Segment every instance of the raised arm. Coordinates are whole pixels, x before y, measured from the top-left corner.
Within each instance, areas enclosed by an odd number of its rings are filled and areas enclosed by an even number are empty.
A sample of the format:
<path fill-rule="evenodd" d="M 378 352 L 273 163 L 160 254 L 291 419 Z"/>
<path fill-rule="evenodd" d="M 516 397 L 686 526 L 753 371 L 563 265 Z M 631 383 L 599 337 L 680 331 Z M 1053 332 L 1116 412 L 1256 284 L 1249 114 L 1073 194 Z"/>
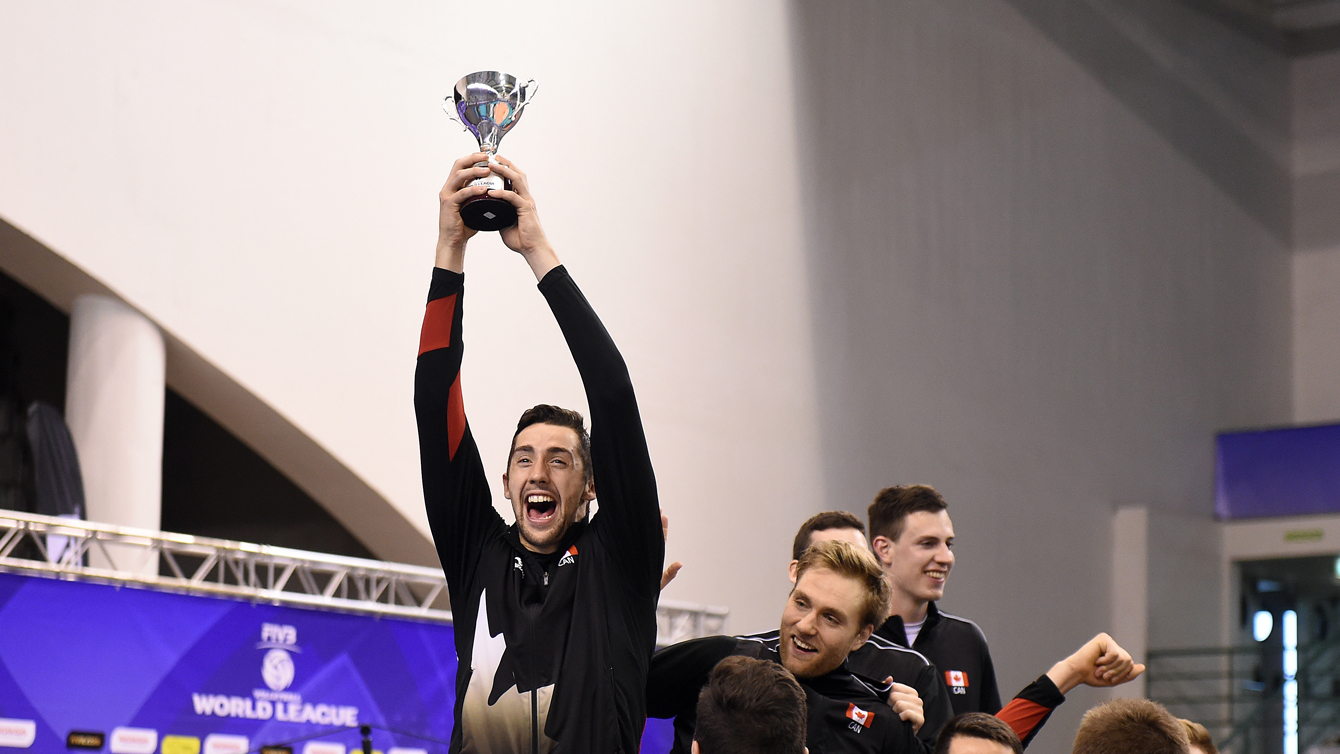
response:
<path fill-rule="evenodd" d="M 584 383 L 590 411 L 592 452 L 600 534 L 620 563 L 628 583 L 645 596 L 654 597 L 659 593 L 664 555 L 664 534 L 661 526 L 656 484 L 634 391 L 625 362 L 596 313 L 558 259 L 541 228 L 526 175 L 501 156 L 491 169 L 512 181 L 513 191 L 492 191 L 490 195 L 506 199 L 518 209 L 518 224 L 501 232 L 503 243 L 526 258 L 559 324 Z"/>
<path fill-rule="evenodd" d="M 422 327 L 415 379 L 415 407 L 419 434 L 423 488 L 429 522 L 453 599 L 462 580 L 469 578 L 483 538 L 503 532 L 504 524 L 493 508 L 483 466 L 465 414 L 459 370 L 462 356 L 463 270 L 466 241 L 476 232 L 460 223 L 459 204 L 480 190 L 463 185 L 474 177 L 473 161 L 478 154 L 458 160 L 440 195 L 439 235 L 436 260 Z"/>
<path fill-rule="evenodd" d="M 1100 633 L 1067 658 L 1058 662 L 1046 673 L 1016 695 L 996 716 L 1010 725 L 1026 747 L 1030 743 L 1055 709 L 1064 702 L 1065 694 L 1077 686 L 1112 687 L 1133 680 L 1144 672 L 1146 666 L 1134 662 L 1129 654 L 1107 634 Z"/>

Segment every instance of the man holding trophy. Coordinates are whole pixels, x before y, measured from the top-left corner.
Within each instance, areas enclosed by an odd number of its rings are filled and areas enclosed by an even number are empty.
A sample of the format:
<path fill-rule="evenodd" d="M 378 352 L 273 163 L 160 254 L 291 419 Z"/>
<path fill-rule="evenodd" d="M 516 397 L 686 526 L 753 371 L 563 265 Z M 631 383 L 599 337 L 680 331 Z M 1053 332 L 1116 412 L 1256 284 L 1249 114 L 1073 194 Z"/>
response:
<path fill-rule="evenodd" d="M 440 194 L 439 238 L 416 370 L 415 398 L 426 509 L 452 600 L 458 664 L 451 752 L 625 752 L 637 752 L 645 716 L 645 681 L 656 633 L 655 613 L 661 580 L 664 546 L 655 481 L 631 380 L 618 349 L 544 236 L 526 178 L 510 161 L 494 156 L 499 138 L 515 123 L 534 88 L 498 71 L 467 75 L 457 84 L 453 103 L 460 118 L 479 139 L 482 151 L 458 160 Z M 465 250 L 476 230 L 499 229 L 503 243 L 527 261 L 567 341 L 587 392 L 593 430 L 587 435 L 581 414 L 545 404 L 523 412 L 510 448 L 501 491 L 510 502 L 517 522 L 509 527 L 492 507 L 488 481 L 463 408 L 460 374 Z M 599 489 L 600 513 L 586 515 Z"/>

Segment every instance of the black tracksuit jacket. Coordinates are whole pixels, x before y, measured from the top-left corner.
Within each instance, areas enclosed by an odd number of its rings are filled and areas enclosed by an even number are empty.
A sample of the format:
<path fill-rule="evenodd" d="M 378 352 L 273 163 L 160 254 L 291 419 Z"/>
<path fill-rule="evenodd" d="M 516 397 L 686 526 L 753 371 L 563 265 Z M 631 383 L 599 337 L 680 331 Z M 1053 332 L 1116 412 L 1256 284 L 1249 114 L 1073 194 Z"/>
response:
<path fill-rule="evenodd" d="M 415 391 L 424 494 L 430 524 L 451 597 L 458 664 L 451 752 L 558 752 L 564 754 L 635 754 L 645 721 L 645 679 L 656 636 L 656 610 L 664 551 L 655 481 L 632 385 L 623 359 L 602 324 L 564 267 L 551 270 L 539 284 L 565 337 L 586 389 L 591 418 L 591 452 L 600 511 L 588 523 L 573 524 L 556 553 L 541 556 L 521 546 L 515 526 L 507 526 L 491 505 L 490 487 L 463 407 L 460 374 L 464 275 L 435 268 L 421 336 Z"/>
<path fill-rule="evenodd" d="M 797 678 L 805 693 L 808 711 L 806 744 L 811 754 L 915 754 L 922 749 L 909 724 L 898 718 L 887 705 L 888 686 L 854 675 L 845 664 L 818 678 Z M 740 637 L 718 636 L 686 641 L 658 651 L 652 659 L 647 691 L 649 717 L 675 718 L 674 754 L 689 754 L 696 720 L 696 706 L 699 694 L 717 663 L 728 656 L 741 655 L 780 663 L 777 633 Z"/>
<path fill-rule="evenodd" d="M 976 624 L 969 620 L 940 612 L 934 602 L 929 602 L 926 618 L 916 640 L 910 647 L 925 656 L 941 673 L 954 715 L 970 712 L 983 712 L 995 715 L 1002 707 L 994 667 L 984 634 Z M 875 631 L 875 635 L 905 647 L 909 645 L 901 616 L 893 615 Z"/>

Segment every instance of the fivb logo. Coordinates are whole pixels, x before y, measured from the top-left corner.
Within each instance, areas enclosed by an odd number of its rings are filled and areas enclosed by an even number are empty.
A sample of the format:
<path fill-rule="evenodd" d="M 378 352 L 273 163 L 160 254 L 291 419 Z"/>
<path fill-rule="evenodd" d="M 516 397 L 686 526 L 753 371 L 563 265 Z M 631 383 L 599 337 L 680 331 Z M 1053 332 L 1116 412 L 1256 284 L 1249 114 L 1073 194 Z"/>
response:
<path fill-rule="evenodd" d="M 273 691 L 283 691 L 292 684 L 295 674 L 295 667 L 289 652 L 302 652 L 297 646 L 297 634 L 295 626 L 267 623 L 262 623 L 261 640 L 257 645 L 257 649 L 268 649 L 262 660 L 262 677 L 267 686 Z"/>
<path fill-rule="evenodd" d="M 958 695 L 966 695 L 966 689 L 969 685 L 967 673 L 963 671 L 950 670 L 945 672 L 946 685 L 950 687 L 951 693 Z"/>
<path fill-rule="evenodd" d="M 578 552 L 575 545 L 568 549 L 566 553 L 561 557 L 558 563 L 558 567 L 562 567 L 562 566 L 575 563 L 575 557 Z"/>
<path fill-rule="evenodd" d="M 856 733 L 860 733 L 863 728 L 867 729 L 870 728 L 873 720 L 873 713 L 862 709 L 850 703 L 846 712 L 846 717 L 853 721 L 848 724 L 848 728 Z"/>

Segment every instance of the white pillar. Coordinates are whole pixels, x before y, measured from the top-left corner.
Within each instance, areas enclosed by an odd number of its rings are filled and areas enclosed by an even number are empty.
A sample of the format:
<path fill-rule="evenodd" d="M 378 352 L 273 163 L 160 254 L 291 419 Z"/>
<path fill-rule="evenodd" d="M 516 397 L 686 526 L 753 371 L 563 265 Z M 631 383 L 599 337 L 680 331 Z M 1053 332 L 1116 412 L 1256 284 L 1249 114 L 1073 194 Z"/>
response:
<path fill-rule="evenodd" d="M 1137 662 L 1146 662 L 1148 646 L 1148 598 L 1149 514 L 1147 507 L 1120 507 L 1114 515 L 1113 524 L 1112 603 L 1111 634 L 1132 656 Z M 1147 695 L 1146 677 L 1142 676 L 1135 681 L 1113 688 L 1110 693 L 1112 697 L 1143 698 Z"/>
<path fill-rule="evenodd" d="M 75 300 L 71 314 L 66 402 L 66 418 L 77 450 L 84 483 L 88 520 L 155 530 L 160 529 L 163 431 L 165 392 L 165 349 L 162 335 L 152 322 L 119 300 L 104 296 L 86 295 Z M 119 551 L 111 552 L 112 564 L 95 551 L 90 556 L 90 565 L 126 571 L 157 573 L 157 563 L 141 558 L 133 562 Z"/>

